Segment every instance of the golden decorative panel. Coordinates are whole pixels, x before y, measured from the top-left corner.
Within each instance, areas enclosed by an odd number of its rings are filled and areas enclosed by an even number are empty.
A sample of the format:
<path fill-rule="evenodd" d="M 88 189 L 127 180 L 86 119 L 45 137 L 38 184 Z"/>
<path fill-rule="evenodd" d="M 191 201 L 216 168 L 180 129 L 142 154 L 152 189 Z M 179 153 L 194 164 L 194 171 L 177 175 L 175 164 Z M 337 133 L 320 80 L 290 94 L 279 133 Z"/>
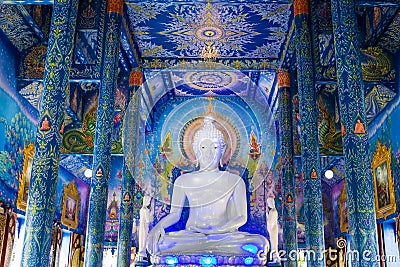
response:
<path fill-rule="evenodd" d="M 33 162 L 34 152 L 34 145 L 35 144 L 31 143 L 29 145 L 24 147 L 24 162 L 23 166 L 22 173 L 19 183 L 18 192 L 17 202 L 16 205 L 18 209 L 25 211 L 26 209 L 28 197 L 30 182 Z"/>
<path fill-rule="evenodd" d="M 391 149 L 382 144 L 378 141 L 376 149 L 373 156 L 371 164 L 374 183 L 375 202 L 376 214 L 377 219 L 384 218 L 392 214 L 396 211 L 396 205 L 394 189 L 394 184 L 392 172 L 391 167 Z"/>
<path fill-rule="evenodd" d="M 76 228 L 78 227 L 79 215 L 80 195 L 75 184 L 75 180 L 71 180 L 73 181 L 67 185 L 69 186 L 64 185 L 63 193 L 62 208 L 61 219 L 61 223 L 69 228 Z"/>

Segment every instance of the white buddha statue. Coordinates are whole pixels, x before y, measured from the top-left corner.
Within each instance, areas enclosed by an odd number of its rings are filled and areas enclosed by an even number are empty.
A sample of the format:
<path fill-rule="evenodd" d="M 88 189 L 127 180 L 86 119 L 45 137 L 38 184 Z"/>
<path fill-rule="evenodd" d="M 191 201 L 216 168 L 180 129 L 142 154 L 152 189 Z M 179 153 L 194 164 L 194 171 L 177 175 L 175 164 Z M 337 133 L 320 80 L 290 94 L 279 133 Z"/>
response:
<path fill-rule="evenodd" d="M 275 207 L 275 199 L 271 197 L 267 198 L 267 202 L 269 209 L 267 216 L 267 229 L 269 233 L 271 245 L 271 250 L 273 262 L 279 262 L 280 260 L 278 250 L 278 213 L 276 208 Z"/>
<path fill-rule="evenodd" d="M 138 231 L 138 240 L 139 238 L 138 247 L 138 251 L 136 259 L 136 261 L 143 261 L 143 259 L 147 257 L 146 250 L 146 242 L 148 234 L 149 229 L 149 225 L 152 220 L 151 221 L 150 211 L 148 207 L 150 204 L 151 198 L 152 197 L 148 195 L 144 195 L 143 200 L 142 206 L 139 213 L 140 217 Z"/>
<path fill-rule="evenodd" d="M 177 178 L 174 184 L 172 196 L 170 213 L 159 221 L 149 234 L 147 247 L 150 253 L 155 256 L 170 255 L 194 255 L 203 254 L 226 255 L 232 256 L 237 255 L 254 255 L 261 250 L 267 253 L 268 241 L 264 236 L 237 231 L 239 227 L 245 224 L 247 220 L 247 205 L 245 184 L 240 176 L 224 171 L 219 170 L 219 163 L 225 149 L 224 135 L 213 125 L 214 118 L 206 117 L 202 128 L 195 133 L 193 147 L 199 166 L 199 170 L 191 173 L 184 174 Z M 178 222 L 186 199 L 188 200 L 190 211 L 185 230 L 174 232 L 165 233 L 164 229 Z M 250 245 L 254 249 L 248 249 Z"/>

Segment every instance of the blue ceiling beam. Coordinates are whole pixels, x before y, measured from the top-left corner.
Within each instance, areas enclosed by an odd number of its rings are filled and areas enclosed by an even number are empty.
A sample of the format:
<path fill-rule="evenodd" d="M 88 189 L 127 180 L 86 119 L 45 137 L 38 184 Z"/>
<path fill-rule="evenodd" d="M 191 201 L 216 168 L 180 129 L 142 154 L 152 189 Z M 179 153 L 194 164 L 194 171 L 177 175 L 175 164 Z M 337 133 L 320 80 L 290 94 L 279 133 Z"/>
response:
<path fill-rule="evenodd" d="M 292 1 L 290 0 L 240 0 L 212 0 L 209 2 L 214 3 L 244 3 L 246 4 L 261 3 L 272 4 L 270 3 L 285 4 L 292 3 Z M 193 2 L 202 3 L 206 3 L 209 1 L 207 0 L 196 0 L 198 1 L 190 0 L 175 0 L 171 1 L 167 0 L 157 0 L 153 1 L 149 0 L 126 0 L 123 2 L 128 3 L 137 3 L 148 2 L 169 3 L 177 4 L 190 3 L 195 3 Z"/>
<path fill-rule="evenodd" d="M 16 5 L 17 8 L 20 12 L 31 28 L 35 33 L 39 39 L 42 43 L 47 43 L 47 39 L 40 28 L 23 5 Z"/>
<path fill-rule="evenodd" d="M 400 0 L 383 0 L 379 1 L 369 0 L 359 0 L 355 3 L 360 6 L 400 6 Z M 266 4 L 270 3 L 287 4 L 293 2 L 290 0 L 279 0 L 275 1 L 267 0 L 221 0 L 215 1 L 211 0 L 212 3 L 243 3 L 247 4 L 258 3 L 266 3 Z M 9 4 L 38 5 L 53 4 L 53 0 L 3 0 L 1 4 Z M 156 1 L 148 1 L 146 2 L 173 3 L 185 3 L 202 2 L 207 3 L 207 0 L 198 1 L 188 0 L 178 0 L 173 1 L 165 0 L 158 0 Z M 143 2 L 143 0 L 126 0 L 125 3 L 136 3 Z"/>
<path fill-rule="evenodd" d="M 3 0 L 2 3 L 3 4 L 15 4 L 20 5 L 18 4 L 29 5 L 44 5 L 46 4 L 53 5 L 54 0 Z"/>

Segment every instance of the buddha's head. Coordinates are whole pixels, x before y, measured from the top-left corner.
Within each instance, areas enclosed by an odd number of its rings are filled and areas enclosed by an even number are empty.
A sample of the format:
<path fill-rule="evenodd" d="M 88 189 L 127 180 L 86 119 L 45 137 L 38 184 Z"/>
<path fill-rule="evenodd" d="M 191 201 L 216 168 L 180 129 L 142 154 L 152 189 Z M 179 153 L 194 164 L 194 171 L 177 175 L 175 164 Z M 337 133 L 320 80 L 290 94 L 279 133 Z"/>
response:
<path fill-rule="evenodd" d="M 224 153 L 226 144 L 225 143 L 223 134 L 213 125 L 214 118 L 205 116 L 203 126 L 195 133 L 193 141 L 193 150 L 201 170 L 212 170 L 217 169 L 221 159 Z"/>

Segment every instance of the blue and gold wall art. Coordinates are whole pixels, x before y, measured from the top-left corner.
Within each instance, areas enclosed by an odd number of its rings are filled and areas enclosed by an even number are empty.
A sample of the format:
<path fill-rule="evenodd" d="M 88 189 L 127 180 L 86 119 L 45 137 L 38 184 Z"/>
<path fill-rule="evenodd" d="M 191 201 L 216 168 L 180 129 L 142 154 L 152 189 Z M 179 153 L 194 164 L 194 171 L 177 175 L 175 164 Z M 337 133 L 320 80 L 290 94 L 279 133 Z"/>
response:
<path fill-rule="evenodd" d="M 388 199 L 395 197 L 396 212 L 392 214 L 386 214 L 383 219 L 378 220 L 381 221 L 388 219 L 397 215 L 399 211 L 400 181 L 400 139 L 397 133 L 399 127 L 400 117 L 400 97 L 397 95 L 377 117 L 370 125 L 370 155 L 371 161 L 374 157 L 374 154 L 379 148 L 383 146 L 388 150 L 390 150 L 390 167 L 394 185 L 394 196 L 389 194 Z M 378 203 L 383 203 L 381 198 Z M 373 167 L 378 168 L 376 166 L 372 164 Z M 388 165 L 385 169 L 389 169 Z M 389 191 L 393 189 L 389 188 Z M 379 195 L 375 196 L 379 198 Z"/>
<path fill-rule="evenodd" d="M 30 120 L 34 121 L 37 115 L 29 107 L 29 103 L 21 96 L 16 91 L 15 68 L 16 63 L 14 57 L 15 51 L 12 47 L 4 38 L 0 38 L 0 99 L 2 100 L 3 106 L 0 112 L 0 135 L 5 138 L 0 138 L 0 200 L 8 205 L 15 206 L 16 202 L 19 180 L 21 179 L 24 159 L 24 148 L 34 141 L 34 125 Z"/>
<path fill-rule="evenodd" d="M 265 69 L 269 67 L 277 67 L 291 22 L 290 4 L 284 3 L 256 3 L 249 5 L 242 3 L 229 3 L 209 1 L 197 2 L 182 2 L 178 3 L 143 1 L 133 1 L 128 3 L 126 12 L 129 22 L 129 29 L 138 44 L 140 53 L 143 58 L 143 64 L 145 68 L 165 68 L 180 63 L 183 57 L 193 61 L 201 58 L 202 51 L 214 50 L 220 62 L 235 68 L 246 69 Z"/>
<path fill-rule="evenodd" d="M 67 114 L 70 116 L 66 116 L 65 131 L 63 138 L 63 142 L 62 153 L 87 154 L 93 152 L 95 128 L 96 126 L 96 116 L 98 97 L 98 84 L 94 83 L 76 83 L 71 85 L 69 98 L 67 100 Z M 120 79 L 117 86 L 116 95 L 114 115 L 114 125 L 112 137 L 112 154 L 122 154 L 122 128 L 123 118 L 130 94 L 128 88 L 126 79 Z"/>
<path fill-rule="evenodd" d="M 122 157 L 118 156 L 113 156 L 111 160 L 111 171 L 108 189 L 107 207 L 106 214 L 105 239 L 105 246 L 115 246 L 118 240 L 119 220 L 119 216 L 121 200 L 122 178 L 122 167 L 123 169 L 122 161 Z"/>
<path fill-rule="evenodd" d="M 319 94 L 317 98 L 318 116 L 318 139 L 320 150 L 320 155 L 329 155 L 342 154 L 343 152 L 342 137 L 340 125 L 340 116 L 339 111 L 337 90 L 332 91 L 328 89 L 325 91 L 325 87 L 321 89 Z"/>
<path fill-rule="evenodd" d="M 127 3 L 127 12 L 130 22 L 130 29 L 135 33 L 142 57 L 181 57 L 198 58 L 205 44 L 212 44 L 218 49 L 220 57 L 227 58 L 266 58 L 278 58 L 291 21 L 289 4 L 256 4 L 249 6 L 245 4 L 223 3 L 201 3 L 197 2 L 189 3 L 155 3 L 147 2 Z"/>
<path fill-rule="evenodd" d="M 89 184 L 85 182 L 81 179 L 75 176 L 70 172 L 64 168 L 65 167 L 60 166 L 59 171 L 59 177 L 57 185 L 55 213 L 54 218 L 57 220 L 62 222 L 65 219 L 69 222 L 75 220 L 75 215 L 74 211 L 78 211 L 77 218 L 77 227 L 74 227 L 65 223 L 64 222 L 64 227 L 75 233 L 84 234 L 86 229 L 88 206 L 89 188 Z M 73 183 L 75 187 L 79 194 L 79 199 L 74 199 L 70 197 L 70 203 L 64 200 L 65 195 L 64 191 L 65 187 L 69 186 Z M 70 205 L 65 207 L 65 212 L 63 212 L 64 205 Z M 62 216 L 66 217 L 63 220 L 62 217 Z M 75 207 L 73 204 L 75 201 Z"/>

